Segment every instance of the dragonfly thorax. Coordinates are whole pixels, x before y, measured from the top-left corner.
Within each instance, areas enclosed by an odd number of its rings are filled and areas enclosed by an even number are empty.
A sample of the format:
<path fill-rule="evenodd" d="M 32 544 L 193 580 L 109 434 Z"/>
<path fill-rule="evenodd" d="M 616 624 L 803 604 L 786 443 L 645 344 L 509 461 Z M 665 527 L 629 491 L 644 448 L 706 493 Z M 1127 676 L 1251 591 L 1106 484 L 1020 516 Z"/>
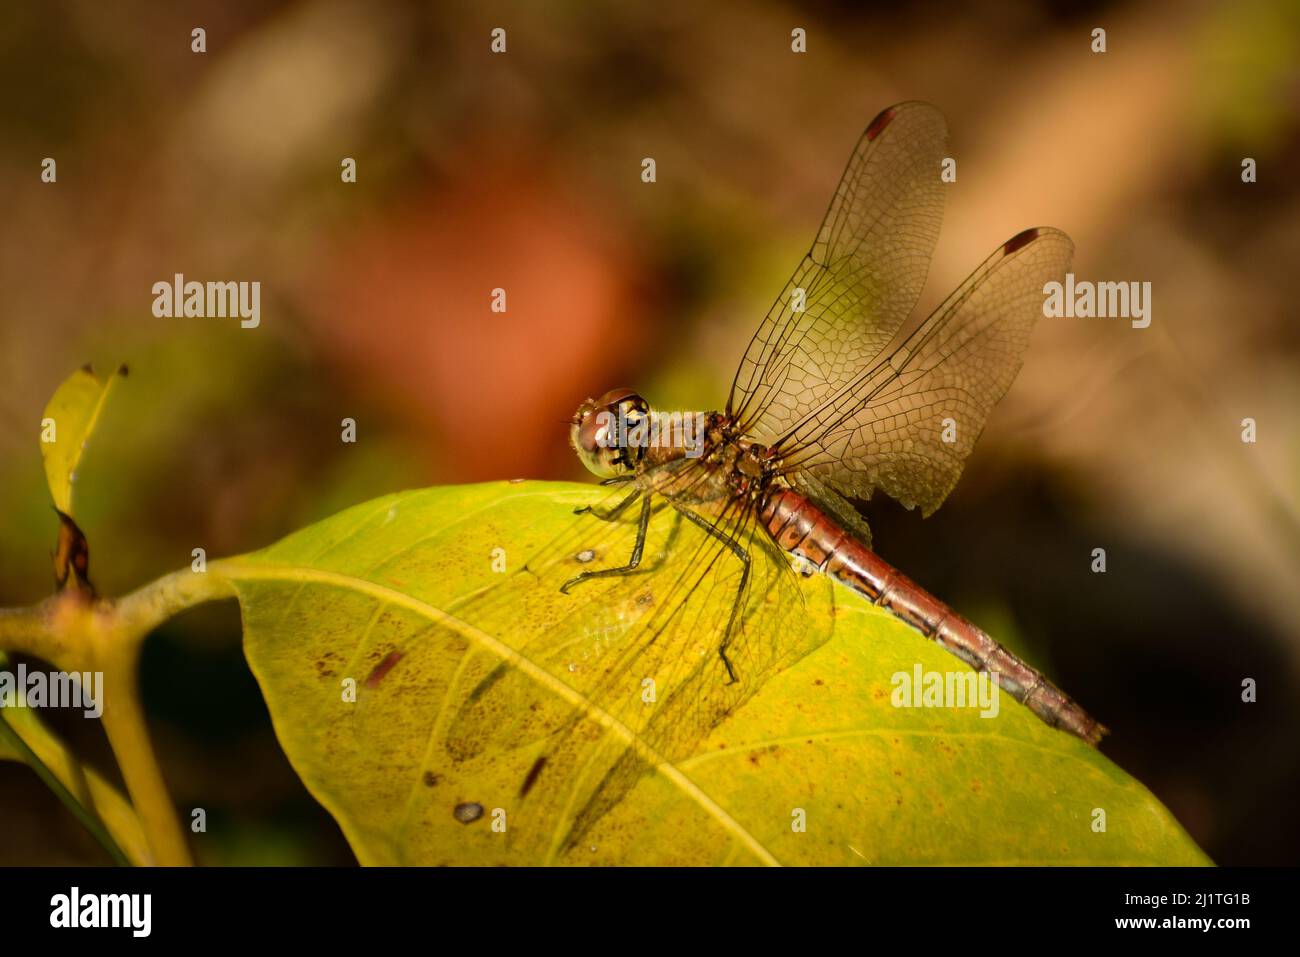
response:
<path fill-rule="evenodd" d="M 735 494 L 756 499 L 765 492 L 771 482 L 775 466 L 775 454 L 766 446 L 745 437 L 728 435 L 718 453 L 729 484 Z"/>

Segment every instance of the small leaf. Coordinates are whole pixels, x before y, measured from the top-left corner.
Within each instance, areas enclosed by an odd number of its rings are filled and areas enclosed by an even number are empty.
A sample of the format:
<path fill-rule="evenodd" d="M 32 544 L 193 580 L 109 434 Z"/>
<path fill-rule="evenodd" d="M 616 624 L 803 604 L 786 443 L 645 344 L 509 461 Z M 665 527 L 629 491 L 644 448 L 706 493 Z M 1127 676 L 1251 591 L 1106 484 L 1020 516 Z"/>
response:
<path fill-rule="evenodd" d="M 84 366 L 62 383 L 50 400 L 43 414 L 41 448 L 48 486 L 56 508 L 68 517 L 73 515 L 73 496 L 77 467 L 112 387 L 118 376 L 126 376 L 126 366 L 120 367 L 116 374 L 102 380 L 89 366 Z"/>
<path fill-rule="evenodd" d="M 789 582 L 791 591 L 747 618 L 749 646 L 735 648 L 738 690 L 721 712 L 712 707 L 724 682 L 713 633 L 624 627 L 671 604 L 673 582 L 690 578 L 697 540 L 670 525 L 672 510 L 654 516 L 643 568 L 634 576 L 593 580 L 564 596 L 542 562 L 522 564 L 547 542 L 572 530 L 583 547 L 553 572 L 622 563 L 633 523 L 574 518 L 573 508 L 595 497 L 589 486 L 501 483 L 401 493 L 352 508 L 254 554 L 208 566 L 234 584 L 244 613 L 246 654 L 267 700 L 281 744 L 308 788 L 337 819 L 362 864 L 1206 864 L 1207 859 L 1157 799 L 1095 749 L 1046 725 L 1004 694 L 999 715 L 986 721 L 970 708 L 898 708 L 891 705 L 891 676 L 915 668 L 949 673 L 966 667 L 916 632 L 820 574 Z M 697 624 L 730 590 L 715 587 L 698 594 Z"/>

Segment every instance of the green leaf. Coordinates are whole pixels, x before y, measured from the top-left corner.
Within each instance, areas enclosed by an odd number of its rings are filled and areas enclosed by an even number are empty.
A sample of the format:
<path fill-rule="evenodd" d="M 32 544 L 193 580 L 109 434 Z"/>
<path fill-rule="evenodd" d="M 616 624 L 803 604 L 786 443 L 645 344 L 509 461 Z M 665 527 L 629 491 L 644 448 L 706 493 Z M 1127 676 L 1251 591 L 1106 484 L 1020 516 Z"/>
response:
<path fill-rule="evenodd" d="M 580 569 L 621 564 L 630 550 L 634 515 L 614 523 L 571 514 L 598 494 L 590 487 L 532 482 L 429 489 L 393 495 L 347 510 L 257 553 L 208 566 L 233 584 L 244 610 L 246 655 L 266 697 L 281 744 L 309 789 L 337 819 L 361 862 L 368 864 L 1205 864 L 1209 861 L 1155 797 L 1095 749 L 1044 724 L 1004 694 L 997 718 L 981 719 L 975 709 L 894 708 L 891 679 L 896 672 L 963 670 L 965 665 L 893 618 L 821 575 L 797 577 L 761 556 L 744 633 L 731 649 L 738 680 L 729 686 L 716 651 L 716 611 L 730 606 L 735 567 L 700 561 L 703 533 L 663 512 L 653 519 L 642 575 L 588 581 L 563 596 L 556 585 Z M 706 565 L 702 587 L 666 630 L 654 632 L 678 581 L 692 582 Z M 647 677 L 659 691 L 655 702 L 642 701 Z M 550 564 L 535 555 L 558 536 Z M 1094 831 L 1095 808 L 1105 812 L 1105 831 Z"/>
<path fill-rule="evenodd" d="M 88 366 L 79 370 L 62 383 L 50 400 L 43 414 L 41 450 L 49 489 L 55 505 L 65 515 L 73 515 L 73 495 L 77 467 L 116 378 L 126 375 L 125 367 L 103 380 Z"/>

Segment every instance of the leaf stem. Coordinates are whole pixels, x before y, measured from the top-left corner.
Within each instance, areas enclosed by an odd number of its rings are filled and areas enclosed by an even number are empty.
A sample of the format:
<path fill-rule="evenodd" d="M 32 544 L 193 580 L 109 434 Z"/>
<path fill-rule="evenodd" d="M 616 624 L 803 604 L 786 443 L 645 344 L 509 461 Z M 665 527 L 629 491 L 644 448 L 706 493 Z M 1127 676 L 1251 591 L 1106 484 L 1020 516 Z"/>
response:
<path fill-rule="evenodd" d="M 193 863 L 175 807 L 170 797 L 148 734 L 138 688 L 138 654 L 125 652 L 116 666 L 105 666 L 104 671 L 102 722 L 155 862 L 165 866 L 187 866 Z"/>
<path fill-rule="evenodd" d="M 5 740 L 46 785 L 100 844 L 117 865 L 128 866 L 131 862 L 112 835 L 106 823 L 80 802 L 8 722 L 0 712 L 0 739 Z"/>
<path fill-rule="evenodd" d="M 162 865 L 187 865 L 192 863 L 186 839 L 150 742 L 139 690 L 139 657 L 144 640 L 152 630 L 182 610 L 234 594 L 232 584 L 219 574 L 193 572 L 187 569 L 164 576 L 119 600 L 89 600 L 77 591 L 64 591 L 28 609 L 0 609 L 0 648 L 35 656 L 69 672 L 97 671 L 103 674 L 102 721 L 155 863 Z"/>

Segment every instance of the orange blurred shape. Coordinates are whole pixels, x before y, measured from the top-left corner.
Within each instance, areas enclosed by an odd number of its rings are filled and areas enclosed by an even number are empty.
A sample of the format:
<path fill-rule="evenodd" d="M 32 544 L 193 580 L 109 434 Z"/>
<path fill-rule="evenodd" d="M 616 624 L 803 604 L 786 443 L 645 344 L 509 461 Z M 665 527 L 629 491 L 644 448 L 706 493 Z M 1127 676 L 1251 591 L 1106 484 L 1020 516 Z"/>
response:
<path fill-rule="evenodd" d="M 598 208 L 555 179 L 516 164 L 495 164 L 384 215 L 350 237 L 336 237 L 321 278 L 311 283 L 307 317 L 336 365 L 351 378 L 349 389 L 426 439 L 432 480 L 442 482 L 563 474 L 568 457 L 566 420 L 584 397 L 606 387 L 605 361 L 613 354 L 620 366 L 644 336 L 645 315 L 632 299 L 634 259 Z M 505 290 L 505 312 L 493 312 L 494 289 Z"/>

